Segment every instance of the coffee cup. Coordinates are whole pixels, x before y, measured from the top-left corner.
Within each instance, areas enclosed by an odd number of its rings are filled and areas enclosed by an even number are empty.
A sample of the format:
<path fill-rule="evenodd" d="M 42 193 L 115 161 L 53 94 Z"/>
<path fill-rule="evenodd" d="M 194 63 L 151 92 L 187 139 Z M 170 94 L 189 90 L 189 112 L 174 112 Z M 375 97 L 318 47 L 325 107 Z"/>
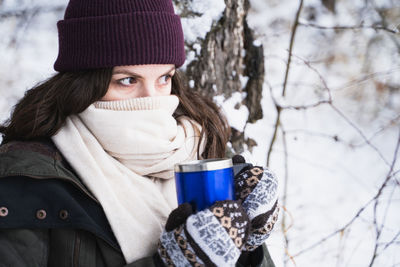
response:
<path fill-rule="evenodd" d="M 208 159 L 204 160 L 199 160 L 182 163 L 175 165 L 175 176 L 178 204 L 181 204 L 187 202 L 191 204 L 196 212 L 211 206 L 217 201 L 226 200 L 234 200 L 235 196 L 234 189 L 234 176 L 232 160 L 230 159 Z"/>

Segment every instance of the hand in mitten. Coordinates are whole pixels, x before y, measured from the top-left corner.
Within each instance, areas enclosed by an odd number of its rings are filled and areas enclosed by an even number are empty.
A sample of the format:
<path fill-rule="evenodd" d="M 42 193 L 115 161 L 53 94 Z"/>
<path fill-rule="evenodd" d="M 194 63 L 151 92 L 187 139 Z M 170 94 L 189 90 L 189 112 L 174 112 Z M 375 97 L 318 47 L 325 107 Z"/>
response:
<path fill-rule="evenodd" d="M 241 254 L 241 250 L 247 239 L 249 230 L 249 221 L 246 213 L 238 202 L 228 200 L 226 201 L 218 201 L 211 207 L 193 214 L 192 213 L 190 204 L 186 203 L 181 205 L 170 214 L 166 224 L 165 230 L 161 235 L 158 247 L 158 252 L 166 266 L 234 266 Z"/>
<path fill-rule="evenodd" d="M 242 205 L 249 217 L 251 223 L 249 236 L 245 245 L 242 250 L 247 251 L 252 251 L 264 243 L 269 236 L 278 218 L 279 208 L 277 204 L 277 189 L 278 185 L 276 177 L 267 169 L 249 164 L 235 176 L 235 189 L 236 199 L 242 201 Z M 235 156 L 233 159 L 234 164 L 240 163 L 244 164 L 244 158 L 240 156 Z"/>

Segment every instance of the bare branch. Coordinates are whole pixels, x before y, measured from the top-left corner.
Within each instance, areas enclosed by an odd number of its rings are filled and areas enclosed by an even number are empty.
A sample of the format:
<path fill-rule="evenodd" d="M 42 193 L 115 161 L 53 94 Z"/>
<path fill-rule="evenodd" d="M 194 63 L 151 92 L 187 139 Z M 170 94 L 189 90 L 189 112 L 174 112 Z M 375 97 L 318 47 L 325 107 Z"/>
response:
<path fill-rule="evenodd" d="M 311 136 L 315 136 L 332 140 L 335 142 L 340 142 L 347 146 L 352 147 L 352 144 L 347 142 L 335 134 L 333 135 L 320 132 L 317 132 L 304 129 L 289 129 L 291 130 L 286 130 L 286 134 L 290 134 L 301 133 L 306 134 Z"/>
<path fill-rule="evenodd" d="M 374 146 L 371 142 L 361 130 L 361 129 L 354 124 L 348 117 L 344 115 L 344 113 L 337 108 L 333 103 L 331 92 L 331 91 L 322 75 L 320 74 L 318 70 L 313 67 L 308 61 L 298 56 L 294 55 L 293 56 L 300 60 L 309 68 L 318 75 L 319 78 L 328 94 L 328 100 L 323 100 L 314 104 L 306 106 L 293 106 L 279 107 L 282 109 L 286 108 L 291 109 L 303 109 L 312 108 L 320 105 L 321 104 L 329 104 L 332 108 L 335 111 L 349 124 L 358 132 L 363 139 L 365 143 L 366 144 L 376 151 L 380 158 L 389 166 L 390 166 L 390 164 L 385 158 L 382 153 L 378 150 L 376 146 Z"/>
<path fill-rule="evenodd" d="M 8 10 L 0 12 L 0 21 L 11 17 L 23 18 L 31 14 L 48 13 L 57 12 L 61 12 L 65 10 L 65 5 L 58 5 L 56 6 L 39 6 L 28 8 L 22 9 Z"/>
<path fill-rule="evenodd" d="M 290 43 L 289 47 L 287 64 L 284 81 L 282 93 L 282 96 L 285 96 L 287 82 L 288 80 L 288 76 L 290 68 L 292 54 L 295 36 L 297 28 L 299 24 L 299 18 L 302 8 L 303 4 L 303 0 L 300 0 L 300 2 L 298 10 L 297 10 L 293 26 L 291 33 Z"/>
<path fill-rule="evenodd" d="M 57 5 L 53 6 L 47 5 L 45 6 L 37 6 L 29 7 L 18 9 L 11 9 L 0 11 L 0 21 L 8 19 L 13 17 L 16 18 L 17 25 L 16 30 L 14 30 L 9 41 L 8 40 L 9 46 L 14 46 L 18 48 L 20 38 L 25 35 L 25 33 L 29 28 L 32 24 L 31 21 L 40 14 L 47 13 L 60 13 L 65 10 L 65 5 Z"/>
<path fill-rule="evenodd" d="M 279 105 L 275 99 L 273 99 L 275 104 L 279 106 L 281 110 L 284 109 L 290 109 L 299 110 L 317 107 L 322 104 L 328 104 L 348 123 L 358 132 L 363 139 L 363 144 L 366 144 L 376 151 L 380 158 L 389 166 L 390 164 L 385 158 L 381 152 L 371 142 L 372 138 L 379 132 L 383 129 L 374 134 L 371 138 L 367 138 L 365 134 L 341 111 L 333 104 L 333 98 L 332 100 L 331 90 L 328 86 L 325 80 L 318 70 L 313 67 L 310 62 L 298 56 L 294 55 L 293 56 L 300 60 L 309 68 L 318 75 L 319 78 L 328 94 L 328 100 L 322 100 L 313 104 L 300 106 L 285 106 Z M 400 115 L 390 121 L 390 123 L 396 122 L 400 117 Z M 396 181 L 399 185 L 399 180 L 398 182 L 396 178 Z M 353 145 L 350 146 L 354 147 Z"/>
<path fill-rule="evenodd" d="M 391 191 L 390 196 L 387 202 L 388 203 L 386 207 L 385 211 L 381 224 L 381 229 L 383 229 L 385 225 L 386 219 L 389 212 L 389 208 L 391 203 L 392 203 L 393 195 L 396 189 L 396 188 L 397 187 L 393 186 Z"/>
<path fill-rule="evenodd" d="M 312 23 L 305 23 L 299 22 L 299 25 L 309 27 L 326 30 L 348 30 L 367 29 L 373 29 L 377 31 L 381 30 L 386 31 L 393 34 L 397 34 L 400 32 L 396 29 L 390 29 L 383 26 L 377 25 L 369 25 L 371 26 L 365 25 L 361 25 L 363 24 L 352 26 L 329 26 L 331 27 L 319 25 Z"/>
<path fill-rule="evenodd" d="M 278 105 L 276 105 L 277 115 L 275 123 L 274 128 L 273 136 L 272 136 L 270 144 L 267 155 L 267 160 L 266 165 L 268 168 L 270 161 L 270 157 L 272 152 L 273 146 L 275 142 L 277 136 L 277 132 L 280 124 L 280 118 L 281 110 Z"/>
<path fill-rule="evenodd" d="M 279 109 L 285 109 L 300 110 L 304 110 L 317 107 L 323 104 L 329 104 L 332 102 L 329 100 L 322 100 L 312 104 L 297 106 L 289 106 L 277 105 L 281 108 Z"/>
<path fill-rule="evenodd" d="M 287 145 L 286 134 L 285 130 L 281 124 L 280 130 L 281 128 L 282 135 L 282 139 L 284 151 L 284 170 L 285 168 L 284 184 L 282 200 L 282 205 L 286 207 L 287 205 L 287 198 L 289 174 L 288 169 L 288 158 Z M 289 239 L 287 235 L 286 222 L 286 212 L 283 216 L 282 221 L 282 226 L 284 237 L 286 251 L 289 251 Z M 290 257 L 288 253 L 287 255 Z"/>
<path fill-rule="evenodd" d="M 377 209 L 379 201 L 379 199 L 378 197 L 375 201 L 373 211 L 373 223 L 375 227 L 376 236 L 375 240 L 375 244 L 374 249 L 373 256 L 372 258 L 369 266 L 372 266 L 377 256 L 378 243 L 381 233 L 382 228 L 379 228 L 377 221 Z"/>
<path fill-rule="evenodd" d="M 351 147 L 366 145 L 370 146 L 390 169 L 380 187 L 374 196 L 356 211 L 355 215 L 345 224 L 340 228 L 304 249 L 293 255 L 288 254 L 289 242 L 285 227 L 286 222 L 284 217 L 282 222 L 282 226 L 285 242 L 285 252 L 289 256 L 291 261 L 294 262 L 294 258 L 312 249 L 350 228 L 356 220 L 363 221 L 362 215 L 367 208 L 373 203 L 374 221 L 376 236 L 375 248 L 374 255 L 371 260 L 371 265 L 373 264 L 377 256 L 391 244 L 397 244 L 399 233 L 392 240 L 383 250 L 378 251 L 380 245 L 378 242 L 385 226 L 385 215 L 383 221 L 377 220 L 378 209 L 382 206 L 378 205 L 383 201 L 382 192 L 388 186 L 390 180 L 400 185 L 396 175 L 400 170 L 394 172 L 393 168 L 396 161 L 400 142 L 400 135 L 397 144 L 395 154 L 391 163 L 385 157 L 381 151 L 371 142 L 377 135 L 390 127 L 398 121 L 400 115 L 371 135 L 367 138 L 365 133 L 348 117 L 333 103 L 332 93 L 326 81 L 319 71 L 312 65 L 310 61 L 303 59 L 293 54 L 293 49 L 296 30 L 298 25 L 317 28 L 327 30 L 341 30 L 372 29 L 379 31 L 385 31 L 393 34 L 399 34 L 399 29 L 390 29 L 385 25 L 374 25 L 368 26 L 364 25 L 350 26 L 342 26 L 326 27 L 310 23 L 308 24 L 299 22 L 299 16 L 303 5 L 301 0 L 291 32 L 290 44 L 288 52 L 289 54 L 286 64 L 286 70 L 281 94 L 283 98 L 285 96 L 289 82 L 288 76 L 291 68 L 295 62 L 294 57 L 298 59 L 318 76 L 322 85 L 320 88 L 326 90 L 327 95 L 313 103 L 301 105 L 291 105 L 281 104 L 275 99 L 271 85 L 269 85 L 272 99 L 277 111 L 277 115 L 267 157 L 267 167 L 269 164 L 271 155 L 274 144 L 276 141 L 279 129 L 282 131 L 284 156 L 285 156 L 285 170 L 287 167 L 287 142 L 287 135 L 290 131 L 286 131 L 283 126 L 281 119 L 282 111 L 287 109 L 294 110 L 305 110 L 314 108 L 325 104 L 329 104 L 335 112 L 353 128 L 362 138 L 359 144 L 356 145 L 348 143 L 334 135 L 321 134 L 321 136 L 345 143 Z M 335 88 L 335 90 L 340 90 L 369 80 L 381 75 L 389 75 L 399 71 L 399 67 L 389 71 L 372 73 L 343 85 Z M 287 206 L 286 197 L 284 193 L 284 201 Z M 388 36 L 394 39 L 395 35 Z M 285 174 L 285 183 L 288 176 Z M 285 259 L 285 263 L 289 260 Z"/>
<path fill-rule="evenodd" d="M 341 111 L 332 103 L 330 105 L 334 111 L 335 111 L 350 125 L 355 129 L 364 140 L 366 144 L 368 144 L 372 149 L 376 151 L 376 152 L 379 156 L 384 162 L 386 164 L 389 166 L 390 166 L 390 164 L 385 158 L 379 150 L 372 144 L 361 130 Z"/>
<path fill-rule="evenodd" d="M 319 78 L 319 79 L 323 85 L 325 90 L 327 91 L 328 95 L 328 100 L 331 104 L 332 100 L 332 98 L 331 91 L 328 86 L 327 83 L 323 77 L 317 69 L 312 66 L 310 62 L 298 56 L 294 55 L 297 59 L 301 60 L 305 65 L 315 73 L 316 73 Z"/>
<path fill-rule="evenodd" d="M 385 250 L 391 245 L 395 243 L 396 239 L 399 238 L 400 234 L 400 232 L 399 230 L 395 236 L 394 236 L 392 240 L 385 244 L 384 248 L 381 250 L 381 253 Z"/>
<path fill-rule="evenodd" d="M 285 253 L 289 258 L 295 267 L 296 266 L 297 266 L 293 256 L 289 253 L 289 252 L 285 247 Z M 285 260 L 284 264 L 286 265 L 287 260 Z"/>
<path fill-rule="evenodd" d="M 312 249 L 325 242 L 336 235 L 336 234 L 340 233 L 350 226 L 363 212 L 371 203 L 381 196 L 382 191 L 386 186 L 389 180 L 393 177 L 394 177 L 393 169 L 395 164 L 397 160 L 397 156 L 400 145 L 400 131 L 393 159 L 388 172 L 384 181 L 378 191 L 377 194 L 364 205 L 360 208 L 353 218 L 341 228 L 335 231 L 318 241 L 306 248 L 301 250 L 297 253 L 291 256 L 296 257 Z M 374 254 L 374 258 L 370 260 L 372 261 L 376 256 Z"/>
<path fill-rule="evenodd" d="M 374 6 L 375 11 L 377 12 L 381 19 L 381 23 L 383 26 L 387 26 L 386 16 L 385 15 L 383 10 L 376 5 L 375 1 L 371 1 L 373 6 Z M 399 53 L 400 53 L 400 44 L 398 40 L 394 35 L 390 35 L 390 37 L 393 42 L 396 46 Z M 398 30 L 399 29 L 399 25 L 397 25 Z"/>
<path fill-rule="evenodd" d="M 359 78 L 351 80 L 345 84 L 332 88 L 332 90 L 337 91 L 343 90 L 353 86 L 358 85 L 362 83 L 378 77 L 383 76 L 391 75 L 395 73 L 400 71 L 400 68 L 394 68 L 394 69 L 386 71 L 377 72 L 369 73 Z"/>
<path fill-rule="evenodd" d="M 356 214 L 349 222 L 339 229 L 333 232 L 320 240 L 316 242 L 310 246 L 304 249 L 293 255 L 293 257 L 296 257 L 312 249 L 325 242 L 336 235 L 336 234 L 340 233 L 352 224 L 360 215 L 369 205 L 374 199 L 371 199 L 361 208 L 359 210 Z"/>
<path fill-rule="evenodd" d="M 289 48 L 288 58 L 285 75 L 284 82 L 282 90 L 282 96 L 285 96 L 285 94 L 288 78 L 292 54 L 296 30 L 298 25 L 299 19 L 303 4 L 303 0 L 300 0 L 300 2 L 298 10 L 297 10 L 291 36 Z M 281 110 L 276 104 L 277 115 L 275 123 L 273 135 L 271 139 L 270 145 L 267 154 L 267 159 L 266 166 L 269 166 L 271 154 L 273 149 L 273 146 L 275 142 L 277 134 L 277 131 L 280 124 L 280 120 Z"/>
<path fill-rule="evenodd" d="M 395 163 L 396 163 L 399 149 L 400 145 L 400 131 L 395 151 L 394 152 L 394 156 L 391 164 L 389 172 L 384 182 L 380 188 L 374 199 L 375 199 L 374 213 L 374 217 L 376 218 L 376 209 L 379 197 L 380 196 L 381 196 L 383 190 L 386 186 L 392 175 L 391 175 L 393 171 Z M 377 256 L 378 256 L 377 251 L 379 238 L 381 233 L 381 229 L 377 228 L 377 232 L 376 241 L 374 249 L 374 253 L 370 262 L 369 266 L 371 267 L 373 264 Z M 376 220 L 375 218 L 374 221 L 376 224 Z"/>
<path fill-rule="evenodd" d="M 380 133 L 384 131 L 390 127 L 392 126 L 399 121 L 400 121 L 400 115 L 397 116 L 389 121 L 386 125 L 382 127 L 374 133 L 368 138 L 368 142 L 369 140 L 370 142 Z M 360 143 L 351 145 L 354 147 L 360 147 L 366 144 L 365 140 Z"/>
<path fill-rule="evenodd" d="M 17 25 L 18 25 L 16 30 L 15 30 L 9 43 L 9 45 L 16 45 L 14 46 L 18 47 L 18 39 L 25 34 L 33 18 L 38 14 L 39 10 L 37 9 L 33 9 L 32 12 L 27 13 L 19 19 Z"/>

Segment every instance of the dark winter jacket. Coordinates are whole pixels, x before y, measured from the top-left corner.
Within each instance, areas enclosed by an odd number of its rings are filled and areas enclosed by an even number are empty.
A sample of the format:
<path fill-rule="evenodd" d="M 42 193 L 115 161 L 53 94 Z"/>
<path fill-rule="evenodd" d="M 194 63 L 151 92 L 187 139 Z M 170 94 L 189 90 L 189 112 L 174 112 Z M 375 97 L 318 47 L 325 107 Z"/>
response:
<path fill-rule="evenodd" d="M 30 266 L 41 267 L 45 266 L 70 267 L 114 267 L 127 266 L 131 267 L 142 266 L 150 267 L 155 266 L 163 266 L 162 261 L 156 253 L 153 257 L 144 258 L 127 265 L 124 259 L 120 248 L 100 204 L 87 188 L 83 184 L 50 140 L 42 140 L 35 142 L 11 142 L 0 146 L 0 266 L 15 267 Z M 249 254 L 243 255 L 236 266 L 274 266 L 266 247 L 264 246 Z"/>

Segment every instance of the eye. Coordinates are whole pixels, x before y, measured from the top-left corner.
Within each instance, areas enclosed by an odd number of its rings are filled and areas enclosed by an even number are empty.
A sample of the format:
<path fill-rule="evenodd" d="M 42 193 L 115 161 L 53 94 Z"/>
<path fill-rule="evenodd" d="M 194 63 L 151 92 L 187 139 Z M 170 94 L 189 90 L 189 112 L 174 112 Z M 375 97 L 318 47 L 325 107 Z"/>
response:
<path fill-rule="evenodd" d="M 137 80 L 135 78 L 131 77 L 128 77 L 118 80 L 118 83 L 122 85 L 127 86 L 131 85 L 137 82 Z"/>
<path fill-rule="evenodd" d="M 170 80 L 172 77 L 172 75 L 168 74 L 169 75 L 165 75 L 161 77 L 159 81 L 160 81 L 160 84 L 164 85 L 168 84 Z"/>

